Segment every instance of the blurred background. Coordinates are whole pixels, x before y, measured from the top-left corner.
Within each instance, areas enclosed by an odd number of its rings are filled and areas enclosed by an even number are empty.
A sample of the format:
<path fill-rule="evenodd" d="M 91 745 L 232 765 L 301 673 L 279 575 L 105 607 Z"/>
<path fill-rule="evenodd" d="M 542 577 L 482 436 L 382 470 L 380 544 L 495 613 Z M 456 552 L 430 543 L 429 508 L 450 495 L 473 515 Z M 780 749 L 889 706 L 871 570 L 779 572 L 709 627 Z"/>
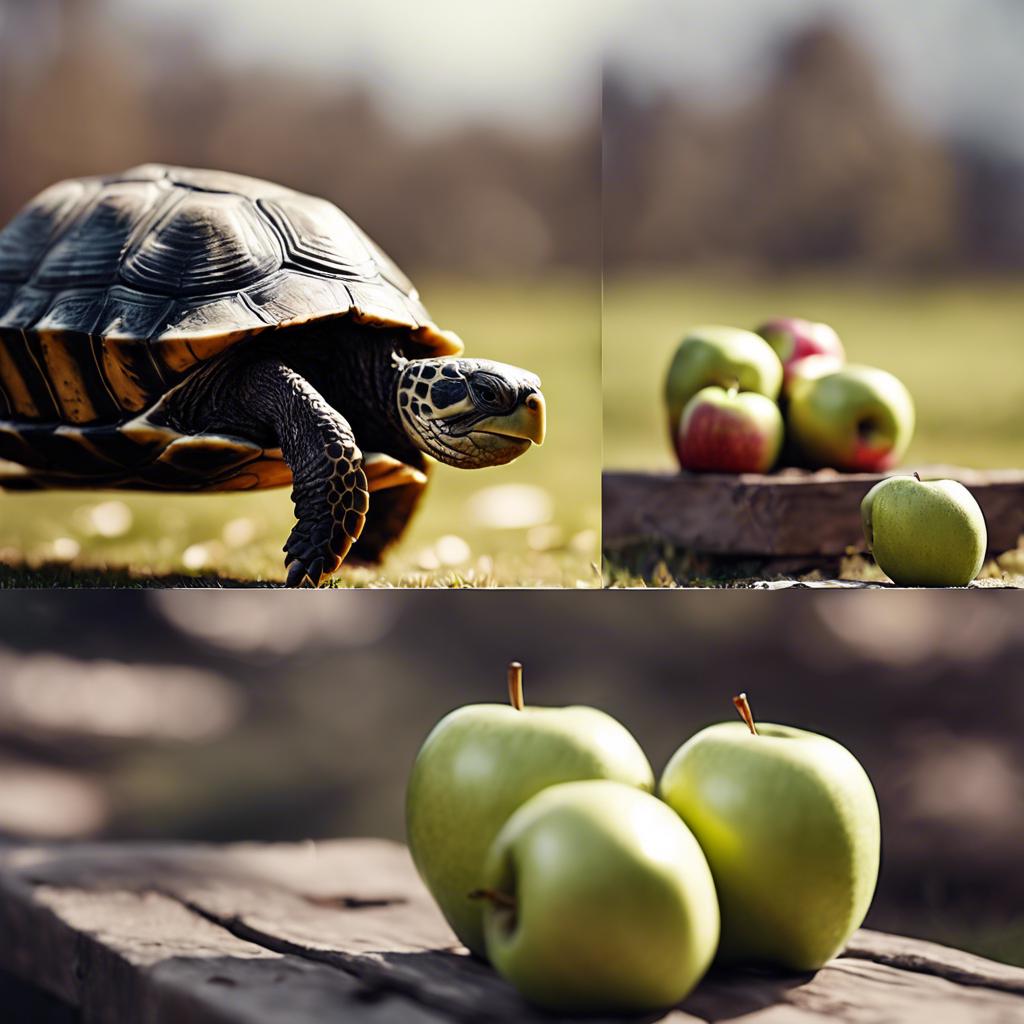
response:
<path fill-rule="evenodd" d="M 1018 605 L 1000 593 L 842 592 L 763 595 L 740 591 L 663 595 L 651 592 L 416 594 L 383 591 L 324 595 L 193 592 L 96 592 L 87 603 L 71 591 L 0 596 L 0 836 L 22 839 L 109 837 L 282 840 L 358 835 L 402 837 L 404 783 L 420 742 L 443 713 L 466 702 L 504 701 L 506 661 L 523 660 L 528 703 L 591 703 L 617 716 L 635 733 L 659 773 L 675 748 L 698 728 L 733 716 L 730 696 L 746 689 L 758 719 L 793 724 L 833 736 L 860 758 L 877 788 L 883 824 L 883 868 L 869 925 L 944 942 L 1024 965 L 1024 878 L 1019 869 L 1024 810 L 1024 644 Z"/>
<path fill-rule="evenodd" d="M 548 443 L 512 466 L 468 474 L 440 466 L 414 530 L 380 575 L 346 573 L 344 582 L 553 584 L 596 583 L 600 428 L 600 222 L 599 49 L 610 15 L 594 16 L 583 0 L 481 4 L 470 0 L 440 0 L 429 5 L 393 0 L 360 5 L 293 0 L 286 13 L 268 0 L 32 0 L 0 0 L 0 224 L 48 183 L 71 176 L 116 171 L 148 160 L 217 167 L 267 178 L 338 202 L 413 277 L 436 321 L 462 335 L 471 354 L 526 366 L 542 376 L 550 416 Z M 128 567 L 138 574 L 191 573 L 277 580 L 283 577 L 281 546 L 293 519 L 286 490 L 245 496 L 120 497 L 114 504 L 77 495 L 0 496 L 0 560 L 47 570 L 7 575 L 7 583 L 130 582 L 123 578 L 87 576 L 85 568 Z"/>
<path fill-rule="evenodd" d="M 688 325 L 710 321 L 752 327 L 776 314 L 828 321 L 839 331 L 852 361 L 884 366 L 905 381 L 918 405 L 918 429 L 906 463 L 1004 467 L 1024 466 L 1024 295 L 1019 286 L 1024 260 L 1024 69 L 1019 57 L 1024 8 L 1011 0 L 936 0 L 928 5 L 864 4 L 849 0 L 641 0 L 610 42 L 604 78 L 605 465 L 670 469 L 674 464 L 664 437 L 661 391 L 667 360 Z"/>

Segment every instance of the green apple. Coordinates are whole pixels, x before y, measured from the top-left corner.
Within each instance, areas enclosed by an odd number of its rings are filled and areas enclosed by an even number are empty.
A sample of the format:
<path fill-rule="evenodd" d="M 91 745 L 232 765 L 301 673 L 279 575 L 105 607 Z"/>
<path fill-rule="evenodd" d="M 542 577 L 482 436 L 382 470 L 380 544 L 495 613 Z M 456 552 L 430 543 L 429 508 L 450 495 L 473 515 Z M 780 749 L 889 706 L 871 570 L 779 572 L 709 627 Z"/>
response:
<path fill-rule="evenodd" d="M 719 935 L 719 913 L 711 873 L 696 839 L 669 807 L 656 798 L 633 787 L 610 781 L 581 781 L 551 787 L 527 802 L 508 819 L 492 846 L 485 866 L 482 896 L 487 947 L 492 964 L 528 999 L 543 1008 L 564 1012 L 630 1013 L 663 1009 L 683 999 L 700 980 L 713 959 Z"/>
<path fill-rule="evenodd" d="M 788 387 L 787 436 L 802 461 L 815 468 L 829 466 L 845 471 L 880 472 L 895 466 L 905 453 L 913 435 L 915 418 L 913 402 L 907 389 L 896 377 L 884 370 L 860 365 L 851 365 L 822 374 L 796 374 Z"/>
<path fill-rule="evenodd" d="M 764 473 L 771 469 L 778 457 L 783 438 L 783 418 L 776 403 L 762 394 L 710 386 L 698 392 L 684 408 L 676 438 L 676 453 L 681 467 L 688 470 L 739 473 Z"/>
<path fill-rule="evenodd" d="M 783 377 L 782 362 L 766 341 L 754 332 L 727 326 L 707 325 L 692 328 L 677 347 L 669 368 L 665 389 L 670 435 L 674 440 L 684 407 L 696 393 L 707 386 L 716 385 L 725 388 L 735 386 L 744 391 L 755 391 L 773 400 L 778 397 Z"/>
<path fill-rule="evenodd" d="M 874 485 L 864 497 L 861 506 L 866 541 L 878 565 L 895 583 L 910 586 L 965 586 L 975 579 L 983 564 L 987 547 L 987 531 L 984 516 L 975 498 L 961 483 L 951 480 L 923 481 L 915 475 L 890 477 Z"/>
<path fill-rule="evenodd" d="M 463 706 L 446 715 L 428 735 L 414 763 L 407 790 L 406 813 L 408 844 L 421 877 L 460 940 L 476 955 L 485 956 L 481 906 L 469 894 L 482 886 L 481 874 L 487 851 L 504 822 L 526 800 L 553 784 L 586 779 L 610 779 L 651 792 L 654 776 L 647 758 L 631 734 L 614 718 L 594 708 L 579 706 L 556 708 L 522 706 L 521 666 L 510 665 L 510 705 L 482 704 Z"/>
<path fill-rule="evenodd" d="M 815 970 L 839 952 L 866 915 L 876 885 L 879 862 L 880 824 L 874 792 L 866 773 L 850 752 L 829 738 L 792 727 L 754 723 L 744 694 L 734 700 L 746 721 L 715 724 L 692 736 L 671 758 L 660 781 L 660 794 L 690 828 L 704 851 L 713 874 L 721 911 L 721 940 L 717 959 L 724 963 L 767 963 L 798 971 Z"/>

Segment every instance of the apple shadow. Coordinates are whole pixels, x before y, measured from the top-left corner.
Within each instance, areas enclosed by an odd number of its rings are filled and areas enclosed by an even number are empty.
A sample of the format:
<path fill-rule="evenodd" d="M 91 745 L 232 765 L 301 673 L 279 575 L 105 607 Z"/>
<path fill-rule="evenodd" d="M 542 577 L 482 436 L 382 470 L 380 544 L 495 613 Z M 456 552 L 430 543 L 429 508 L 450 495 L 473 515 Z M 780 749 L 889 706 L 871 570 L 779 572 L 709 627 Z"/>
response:
<path fill-rule="evenodd" d="M 522 998 L 513 986 L 500 977 L 487 963 L 466 952 L 437 949 L 418 952 L 379 951 L 371 954 L 377 968 L 361 978 L 365 986 L 364 995 L 405 990 L 424 1005 L 458 1019 L 486 1022 L 550 1022 L 558 1018 L 533 1007 Z"/>
<path fill-rule="evenodd" d="M 743 1017 L 778 1004 L 790 1003 L 789 993 L 811 982 L 816 972 L 795 973 L 766 967 L 721 968 L 713 967 L 690 996 L 680 1004 L 679 1009 L 703 1020 L 725 1021 Z"/>
<path fill-rule="evenodd" d="M 568 1014 L 547 1012 L 531 1005 L 487 964 L 471 955 L 444 950 L 403 953 L 381 951 L 373 954 L 373 958 L 380 966 L 380 978 L 364 977 L 366 997 L 404 990 L 424 1004 L 460 1019 L 523 1024 L 553 1024 L 558 1021 L 585 1022 L 589 1024 L 655 1024 L 679 1010 L 702 1020 L 732 1020 L 788 1000 L 787 995 L 791 990 L 808 983 L 815 975 L 776 972 L 768 969 L 713 969 L 690 996 L 679 1005 L 662 1011 L 636 1014 Z"/>

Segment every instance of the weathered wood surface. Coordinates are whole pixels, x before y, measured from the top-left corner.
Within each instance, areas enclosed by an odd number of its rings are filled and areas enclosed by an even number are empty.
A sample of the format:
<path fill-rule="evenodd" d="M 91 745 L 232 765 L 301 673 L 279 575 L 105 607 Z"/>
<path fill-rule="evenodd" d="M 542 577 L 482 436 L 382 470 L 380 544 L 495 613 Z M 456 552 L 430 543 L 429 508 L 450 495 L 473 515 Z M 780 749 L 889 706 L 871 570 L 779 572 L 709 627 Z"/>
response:
<path fill-rule="evenodd" d="M 859 508 L 862 497 L 884 476 L 873 474 L 841 474 L 829 469 L 814 473 L 788 469 L 776 474 L 709 474 L 606 471 L 603 476 L 602 517 L 603 543 L 608 550 L 648 541 L 670 544 L 682 549 L 717 555 L 743 555 L 782 558 L 838 557 L 865 549 Z M 987 519 L 990 552 L 996 554 L 1015 548 L 1024 530 L 1024 470 L 983 471 L 929 465 L 918 470 L 923 478 L 956 478 L 973 492 Z"/>
<path fill-rule="evenodd" d="M 891 590 L 904 589 L 890 582 L 885 582 L 833 579 L 797 580 L 784 579 L 780 580 L 762 580 L 751 584 L 751 589 L 781 590 L 798 589 Z M 973 581 L 967 586 L 971 589 L 996 589 L 1012 587 L 1013 583 L 1008 583 L 1003 580 L 991 578 L 981 578 Z"/>
<path fill-rule="evenodd" d="M 0 967 L 73 1007 L 82 1021 L 116 1024 L 307 1024 L 338 1020 L 370 1024 L 436 1024 L 441 1021 L 552 1022 L 554 1018 L 532 1011 L 505 982 L 459 947 L 418 880 L 403 846 L 370 840 L 297 845 L 211 847 L 200 845 L 132 844 L 0 848 Z M 913 939 L 861 930 L 843 955 L 812 976 L 750 971 L 713 972 L 679 1008 L 647 1019 L 681 1024 L 742 1019 L 756 1024 L 787 1024 L 901 1022 L 1003 1024 L 1024 1019 L 1024 971 Z"/>

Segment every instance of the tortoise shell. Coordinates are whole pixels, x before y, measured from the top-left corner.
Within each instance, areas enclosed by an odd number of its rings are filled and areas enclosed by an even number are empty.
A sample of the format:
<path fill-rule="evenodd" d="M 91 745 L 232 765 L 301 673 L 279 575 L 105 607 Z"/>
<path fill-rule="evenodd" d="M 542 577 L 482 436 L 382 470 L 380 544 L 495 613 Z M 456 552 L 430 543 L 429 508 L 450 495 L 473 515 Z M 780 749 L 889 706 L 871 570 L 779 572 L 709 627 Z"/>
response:
<path fill-rule="evenodd" d="M 149 164 L 116 175 L 68 180 L 50 187 L 30 202 L 0 233 L 0 413 L 8 427 L 53 424 L 80 435 L 137 417 L 205 361 L 253 334 L 346 316 L 361 323 L 406 329 L 410 354 L 437 355 L 461 351 L 459 340 L 433 323 L 407 276 L 341 210 L 328 201 L 238 174 Z"/>

